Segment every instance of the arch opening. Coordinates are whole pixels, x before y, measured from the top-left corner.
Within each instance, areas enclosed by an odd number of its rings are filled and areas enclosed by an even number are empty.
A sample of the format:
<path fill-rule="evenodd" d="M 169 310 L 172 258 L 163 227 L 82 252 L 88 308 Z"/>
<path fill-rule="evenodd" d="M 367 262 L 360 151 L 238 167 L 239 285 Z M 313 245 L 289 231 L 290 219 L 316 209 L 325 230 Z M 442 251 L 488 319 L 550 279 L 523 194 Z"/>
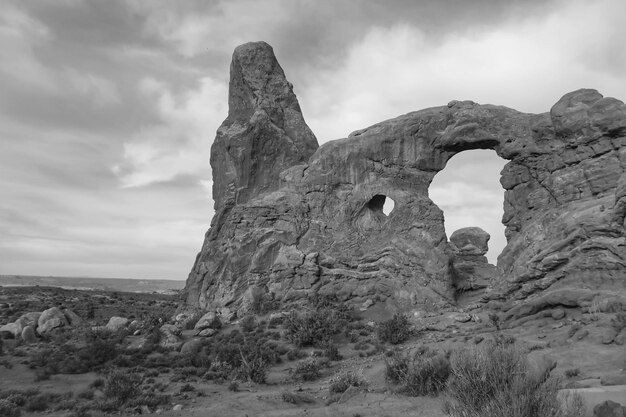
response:
<path fill-rule="evenodd" d="M 429 197 L 444 213 L 444 226 L 448 240 L 456 230 L 468 227 L 479 227 L 490 235 L 486 257 L 491 264 L 497 264 L 497 258 L 507 244 L 504 232 L 505 228 L 502 223 L 504 199 L 504 191 L 500 183 L 501 172 L 507 161 L 499 157 L 493 150 L 470 150 L 461 152 L 450 159 L 444 169 L 436 174 L 429 188 Z"/>

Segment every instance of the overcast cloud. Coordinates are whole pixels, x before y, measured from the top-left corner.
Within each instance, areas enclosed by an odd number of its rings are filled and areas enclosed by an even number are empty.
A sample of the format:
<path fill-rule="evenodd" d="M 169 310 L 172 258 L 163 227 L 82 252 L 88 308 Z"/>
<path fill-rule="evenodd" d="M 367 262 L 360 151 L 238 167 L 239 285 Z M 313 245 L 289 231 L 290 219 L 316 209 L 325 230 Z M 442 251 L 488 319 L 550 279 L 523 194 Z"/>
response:
<path fill-rule="evenodd" d="M 458 99 L 504 105 L 528 112 L 545 112 L 565 93 L 582 87 L 598 89 L 603 95 L 626 99 L 625 1 L 619 0 L 581 0 L 525 1 L 477 0 L 388 1 L 226 0 L 221 1 L 89 0 L 7 0 L 0 11 L 0 172 L 0 274 L 15 274 L 185 279 L 213 216 L 209 151 L 217 128 L 226 115 L 228 71 L 231 52 L 239 44 L 263 39 L 272 45 L 297 94 L 306 120 L 321 143 L 346 136 L 352 131 L 398 115 Z M 458 154 L 436 178 L 430 195 L 445 212 L 448 234 L 461 226 L 481 226 L 492 234 L 490 257 L 493 261 L 505 243 L 501 221 L 503 192 L 496 181 L 504 163 L 491 151 Z"/>

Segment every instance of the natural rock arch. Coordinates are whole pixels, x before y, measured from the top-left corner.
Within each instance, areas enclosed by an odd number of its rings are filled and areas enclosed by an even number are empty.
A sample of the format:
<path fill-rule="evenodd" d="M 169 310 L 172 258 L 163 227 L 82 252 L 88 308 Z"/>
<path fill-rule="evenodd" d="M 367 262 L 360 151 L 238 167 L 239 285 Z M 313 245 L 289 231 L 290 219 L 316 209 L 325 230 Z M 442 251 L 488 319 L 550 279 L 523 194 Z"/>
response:
<path fill-rule="evenodd" d="M 347 301 L 368 306 L 377 303 L 388 309 L 423 309 L 455 303 L 451 266 L 452 251 L 446 237 L 441 210 L 428 198 L 428 188 L 435 174 L 458 152 L 471 149 L 492 149 L 509 162 L 501 174 L 505 197 L 503 221 L 509 243 L 500 257 L 498 275 L 481 300 L 513 298 L 517 300 L 592 283 L 607 291 L 626 291 L 624 224 L 626 209 L 626 106 L 619 100 L 603 97 L 594 90 L 579 90 L 563 96 L 547 114 L 526 114 L 504 107 L 460 101 L 407 114 L 369 127 L 320 147 L 305 123 L 296 99 L 269 45 L 261 42 L 239 46 L 233 56 L 229 97 L 229 115 L 220 128 L 211 155 L 216 213 L 186 284 L 186 299 L 189 306 L 211 309 L 227 308 L 245 311 L 261 297 L 284 303 L 302 302 L 311 294 L 330 294 Z M 376 194 L 394 199 L 397 207 L 374 231 L 358 221 L 358 216 Z"/>

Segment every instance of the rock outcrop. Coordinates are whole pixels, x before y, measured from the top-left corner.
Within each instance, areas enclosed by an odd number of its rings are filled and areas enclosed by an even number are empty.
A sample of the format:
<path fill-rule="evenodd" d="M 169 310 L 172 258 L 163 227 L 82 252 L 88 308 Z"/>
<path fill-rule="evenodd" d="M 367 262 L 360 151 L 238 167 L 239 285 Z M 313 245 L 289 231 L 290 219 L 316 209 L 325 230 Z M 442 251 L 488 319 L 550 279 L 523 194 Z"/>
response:
<path fill-rule="evenodd" d="M 466 245 L 454 252 L 444 230 L 442 211 L 429 199 L 428 188 L 434 177 L 456 153 L 473 149 L 491 149 L 508 161 L 500 179 L 505 195 L 503 220 L 508 244 L 499 257 L 497 270 L 483 299 L 513 300 L 508 309 L 549 292 L 558 305 L 558 291 L 603 291 L 617 293 L 626 291 L 626 242 L 624 232 L 626 208 L 626 105 L 617 99 L 604 97 L 595 90 L 583 89 L 564 95 L 547 114 L 526 114 L 506 107 L 459 101 L 411 113 L 368 127 L 319 147 L 303 119 L 295 96 L 267 43 L 250 43 L 237 48 L 232 59 L 228 117 L 219 129 L 211 151 L 214 186 L 215 215 L 185 287 L 189 308 L 246 310 L 267 300 L 284 303 L 297 302 L 313 294 L 331 294 L 359 305 L 369 299 L 393 309 L 426 308 L 454 303 L 456 291 L 454 259 Z M 395 209 L 387 215 L 382 209 L 387 198 L 394 200 Z M 481 256 L 482 243 L 472 244 L 479 252 L 462 256 Z"/>
<path fill-rule="evenodd" d="M 466 227 L 453 232 L 449 239 L 452 252 L 451 262 L 452 276 L 452 284 L 458 295 L 457 302 L 464 304 L 472 303 L 479 300 L 484 294 L 484 290 L 492 283 L 497 274 L 497 268 L 493 265 L 489 263 L 485 255 L 488 251 L 488 243 L 490 236 L 487 232 L 477 227 Z"/>
<path fill-rule="evenodd" d="M 38 317 L 36 330 L 38 334 L 45 335 L 57 328 L 69 326 L 69 322 L 64 314 L 58 307 L 53 307 L 43 311 Z"/>

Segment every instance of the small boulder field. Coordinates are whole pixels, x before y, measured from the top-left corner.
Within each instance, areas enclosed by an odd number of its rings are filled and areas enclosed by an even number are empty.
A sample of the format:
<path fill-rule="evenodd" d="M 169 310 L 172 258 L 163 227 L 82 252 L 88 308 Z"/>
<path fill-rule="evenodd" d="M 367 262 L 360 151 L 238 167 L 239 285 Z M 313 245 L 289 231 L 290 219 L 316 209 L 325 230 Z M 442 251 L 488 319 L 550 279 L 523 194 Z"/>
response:
<path fill-rule="evenodd" d="M 414 311 L 391 314 L 367 307 L 353 308 L 331 296 L 309 299 L 307 304 L 283 308 L 271 303 L 259 303 L 243 317 L 225 307 L 214 311 L 180 311 L 178 296 L 64 290 L 53 288 L 0 288 L 0 375 L 0 416 L 40 415 L 65 416 L 86 416 L 146 414 L 198 416 L 468 416 L 622 416 L 626 402 L 625 343 L 626 314 L 597 299 L 586 309 L 561 307 L 547 308 L 522 318 L 507 317 L 494 305 L 442 311 Z M 511 414 L 514 408 L 523 414 Z"/>

